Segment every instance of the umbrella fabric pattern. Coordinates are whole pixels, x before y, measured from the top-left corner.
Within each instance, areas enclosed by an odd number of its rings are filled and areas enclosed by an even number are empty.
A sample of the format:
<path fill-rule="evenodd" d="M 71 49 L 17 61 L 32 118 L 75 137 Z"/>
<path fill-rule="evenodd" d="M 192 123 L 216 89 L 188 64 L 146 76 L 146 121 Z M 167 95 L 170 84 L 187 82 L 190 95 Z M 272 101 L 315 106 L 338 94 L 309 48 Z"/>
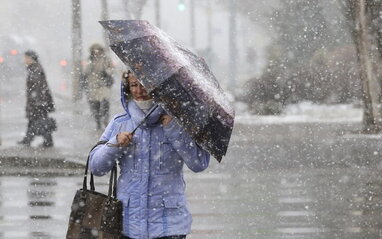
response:
<path fill-rule="evenodd" d="M 124 63 L 137 77 L 143 86 L 154 96 L 154 100 L 160 104 L 170 114 L 175 117 L 178 122 L 202 148 L 206 150 L 220 162 L 222 158 L 226 153 L 234 124 L 234 111 L 215 77 L 210 70 L 204 60 L 179 44 L 164 32 L 144 20 L 116 20 L 114 21 L 104 21 L 100 22 L 108 34 L 111 48 Z"/>

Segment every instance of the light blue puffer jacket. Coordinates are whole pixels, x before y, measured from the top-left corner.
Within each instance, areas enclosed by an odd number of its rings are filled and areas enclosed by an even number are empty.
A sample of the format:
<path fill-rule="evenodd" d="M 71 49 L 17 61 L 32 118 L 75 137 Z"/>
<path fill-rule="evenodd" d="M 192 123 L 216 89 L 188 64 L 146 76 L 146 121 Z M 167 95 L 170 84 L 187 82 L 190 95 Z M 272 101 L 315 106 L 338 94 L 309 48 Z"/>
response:
<path fill-rule="evenodd" d="M 193 172 L 201 172 L 209 166 L 210 155 L 198 146 L 174 119 L 167 126 L 162 126 L 158 121 L 161 114 L 165 113 L 163 109 L 158 107 L 143 125 L 135 132 L 132 143 L 126 148 L 98 145 L 90 154 L 90 171 L 97 176 L 102 176 L 109 172 L 115 163 L 119 163 L 121 173 L 118 179 L 117 196 L 124 204 L 124 217 L 123 234 L 131 238 L 140 239 L 155 238 L 174 235 L 185 235 L 190 233 L 192 219 L 186 205 L 185 190 L 185 183 L 183 177 L 183 168 L 184 162 Z M 122 93 L 122 104 L 126 111 L 125 113 L 115 116 L 108 125 L 100 139 L 105 140 L 112 144 L 117 144 L 116 135 L 120 132 L 131 132 L 141 121 L 145 115 L 132 100 L 127 102 Z"/>

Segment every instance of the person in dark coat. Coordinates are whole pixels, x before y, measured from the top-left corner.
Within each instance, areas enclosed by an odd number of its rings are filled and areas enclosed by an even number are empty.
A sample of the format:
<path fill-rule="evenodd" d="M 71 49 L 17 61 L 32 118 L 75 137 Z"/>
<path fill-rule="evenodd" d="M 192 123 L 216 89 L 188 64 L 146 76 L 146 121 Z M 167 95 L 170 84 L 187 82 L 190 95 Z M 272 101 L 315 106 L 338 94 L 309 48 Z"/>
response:
<path fill-rule="evenodd" d="M 26 116 L 28 120 L 27 131 L 25 137 L 17 143 L 29 147 L 35 136 L 39 135 L 43 136 L 44 139 L 42 147 L 53 147 L 53 142 L 52 133 L 56 128 L 56 124 L 53 118 L 48 117 L 48 113 L 54 111 L 55 107 L 52 96 L 47 83 L 44 71 L 39 61 L 38 55 L 33 51 L 30 50 L 25 52 L 25 63 L 27 67 L 26 92 L 27 99 L 26 106 Z"/>

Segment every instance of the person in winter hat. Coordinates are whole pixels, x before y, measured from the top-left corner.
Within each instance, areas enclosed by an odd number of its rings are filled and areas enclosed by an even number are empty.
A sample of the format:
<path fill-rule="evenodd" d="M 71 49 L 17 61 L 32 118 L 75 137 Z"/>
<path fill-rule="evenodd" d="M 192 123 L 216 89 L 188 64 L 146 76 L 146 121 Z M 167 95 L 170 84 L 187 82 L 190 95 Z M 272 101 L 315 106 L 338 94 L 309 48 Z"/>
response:
<path fill-rule="evenodd" d="M 151 95 L 147 93 L 145 89 L 131 72 L 125 72 L 121 87 L 121 101 L 125 112 L 114 117 L 109 123 L 99 141 L 107 141 L 107 143 L 96 147 L 91 151 L 90 156 L 89 168 L 94 175 L 99 176 L 104 175 L 112 169 L 114 165 L 118 163 L 120 168 L 120 174 L 117 186 L 117 198 L 123 202 L 123 238 L 146 239 L 152 238 L 171 239 L 183 239 L 190 233 L 192 218 L 187 206 L 185 194 L 185 183 L 183 177 L 183 168 L 184 164 L 194 172 L 201 172 L 209 166 L 210 154 L 198 146 L 194 141 L 166 111 L 159 106 L 157 107 Z M 141 126 L 140 124 L 147 115 L 147 119 Z M 139 125 L 135 133 L 131 133 Z"/>
<path fill-rule="evenodd" d="M 97 129 L 99 130 L 107 125 L 109 120 L 110 98 L 111 91 L 111 87 L 113 84 L 113 68 L 111 60 L 106 56 L 104 48 L 99 44 L 94 44 L 89 48 L 90 53 L 89 60 L 84 73 L 85 89 L 91 112 L 95 120 Z"/>

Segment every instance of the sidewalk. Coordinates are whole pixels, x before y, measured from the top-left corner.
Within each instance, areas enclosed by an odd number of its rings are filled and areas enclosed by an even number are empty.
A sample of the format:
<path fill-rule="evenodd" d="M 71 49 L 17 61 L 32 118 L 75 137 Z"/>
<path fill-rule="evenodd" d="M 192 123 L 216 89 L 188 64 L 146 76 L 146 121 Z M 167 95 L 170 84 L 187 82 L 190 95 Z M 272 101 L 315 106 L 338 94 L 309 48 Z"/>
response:
<path fill-rule="evenodd" d="M 56 112 L 50 114 L 57 122 L 58 130 L 53 133 L 54 144 L 53 148 L 46 149 L 39 147 L 43 140 L 41 136 L 37 136 L 30 147 L 19 146 L 16 142 L 22 139 L 26 131 L 27 121 L 25 117 L 25 94 L 21 88 L 18 92 L 11 91 L 15 94 L 2 94 L 2 100 L 0 106 L 0 138 L 1 142 L 0 149 L 0 164 L 1 168 L 7 167 L 7 170 L 1 170 L 0 175 L 13 175 L 11 174 L 24 175 L 30 173 L 35 169 L 58 173 L 62 169 L 68 168 L 68 174 L 82 174 L 83 165 L 86 163 L 88 153 L 94 144 L 96 143 L 103 132 L 95 129 L 95 123 L 90 114 L 88 103 L 84 98 L 74 106 L 70 96 L 66 95 L 61 95 L 53 92 L 54 99 L 56 104 Z M 119 101 L 119 94 L 111 100 L 111 110 L 110 117 L 122 111 Z M 78 113 L 74 113 L 73 107 L 77 108 Z M 118 89 L 113 88 L 113 92 Z M 53 168 L 51 163 L 55 163 Z M 76 168 L 81 169 L 79 172 Z"/>

